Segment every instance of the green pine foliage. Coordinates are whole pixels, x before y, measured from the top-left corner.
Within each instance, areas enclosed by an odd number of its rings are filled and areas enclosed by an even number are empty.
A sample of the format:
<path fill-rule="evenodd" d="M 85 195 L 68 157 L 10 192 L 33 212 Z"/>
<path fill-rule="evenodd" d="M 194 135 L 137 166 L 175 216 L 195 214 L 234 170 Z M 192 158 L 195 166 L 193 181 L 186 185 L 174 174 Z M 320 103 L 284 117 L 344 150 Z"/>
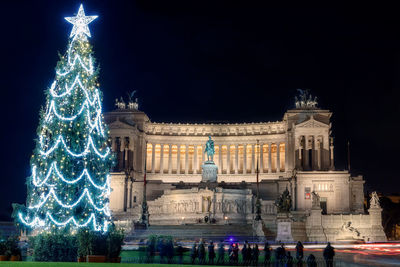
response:
<path fill-rule="evenodd" d="M 108 136 L 109 132 L 104 122 L 102 112 L 102 94 L 99 88 L 98 78 L 99 70 L 96 66 L 92 48 L 87 37 L 83 32 L 70 38 L 66 53 L 60 57 L 56 67 L 56 76 L 53 84 L 45 91 L 46 99 L 45 108 L 41 110 L 37 132 L 36 146 L 31 159 L 32 175 L 27 178 L 27 185 L 28 193 L 26 206 L 15 206 L 14 216 L 30 228 L 39 231 L 56 231 L 60 228 L 65 228 L 72 233 L 81 227 L 89 227 L 94 230 L 105 232 L 110 222 L 109 197 L 110 190 L 109 179 L 109 173 L 114 163 L 114 157 L 109 147 Z"/>

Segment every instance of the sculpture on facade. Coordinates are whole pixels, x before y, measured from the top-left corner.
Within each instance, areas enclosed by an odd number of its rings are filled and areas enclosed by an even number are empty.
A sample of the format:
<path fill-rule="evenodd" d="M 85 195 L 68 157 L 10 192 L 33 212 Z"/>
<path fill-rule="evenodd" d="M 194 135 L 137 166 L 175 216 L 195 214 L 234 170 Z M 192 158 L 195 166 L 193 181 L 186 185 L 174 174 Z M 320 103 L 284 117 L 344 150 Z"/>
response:
<path fill-rule="evenodd" d="M 126 109 L 126 105 L 122 97 L 120 97 L 120 100 L 116 99 L 115 100 L 115 106 L 119 109 Z"/>
<path fill-rule="evenodd" d="M 320 198 L 319 194 L 314 191 L 312 191 L 312 208 L 314 209 L 316 208 L 320 209 Z"/>
<path fill-rule="evenodd" d="M 370 208 L 380 208 L 380 205 L 379 198 L 376 191 L 374 191 L 373 193 L 372 191 L 370 202 Z"/>
<path fill-rule="evenodd" d="M 297 89 L 299 93 L 299 99 L 296 95 L 295 98 L 295 103 L 296 109 L 310 109 L 317 108 L 317 104 L 318 104 L 317 100 L 317 96 L 313 98 L 311 94 L 310 95 L 309 90 L 307 90 Z"/>
<path fill-rule="evenodd" d="M 211 137 L 212 136 L 209 136 L 209 140 L 206 143 L 204 154 L 205 152 L 207 155 L 207 161 L 211 161 L 211 162 L 213 161 L 213 157 L 215 153 L 214 142 Z"/>
<path fill-rule="evenodd" d="M 128 98 L 128 108 L 131 109 L 138 109 L 138 98 L 133 98 L 135 94 L 138 91 L 134 90 L 132 92 L 128 93 L 127 92 Z"/>
<path fill-rule="evenodd" d="M 132 92 L 128 93 L 127 92 L 128 98 L 128 103 L 127 105 L 122 96 L 121 96 L 119 100 L 117 99 L 115 99 L 115 105 L 117 108 L 118 109 L 126 109 L 126 108 L 130 109 L 134 109 L 138 110 L 138 98 L 133 98 L 135 94 L 138 91 L 134 90 Z"/>
<path fill-rule="evenodd" d="M 363 239 L 359 230 L 352 226 L 352 224 L 349 220 L 348 222 L 343 223 L 342 228 L 341 226 L 342 236 L 343 234 L 345 238 L 347 234 L 349 236 L 351 237 L 351 238 L 356 240 Z"/>
<path fill-rule="evenodd" d="M 136 90 L 131 91 L 133 92 L 127 92 L 129 102 L 133 102 L 133 98 L 136 92 Z"/>
<path fill-rule="evenodd" d="M 285 190 L 275 202 L 276 207 L 277 206 L 278 213 L 289 213 L 292 207 L 292 200 L 289 192 L 287 186 Z"/>

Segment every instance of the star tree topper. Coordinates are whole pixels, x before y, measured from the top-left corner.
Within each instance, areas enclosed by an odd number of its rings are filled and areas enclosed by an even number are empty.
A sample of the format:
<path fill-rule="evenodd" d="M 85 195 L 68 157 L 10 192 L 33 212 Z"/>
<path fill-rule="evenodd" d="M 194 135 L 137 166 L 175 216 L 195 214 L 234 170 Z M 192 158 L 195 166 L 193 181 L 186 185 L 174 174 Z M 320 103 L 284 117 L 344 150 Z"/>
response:
<path fill-rule="evenodd" d="M 72 29 L 70 37 L 81 34 L 82 33 L 88 36 L 89 37 L 91 37 L 90 30 L 89 32 L 88 24 L 98 17 L 99 16 L 85 16 L 83 5 L 81 4 L 78 11 L 77 15 L 74 17 L 65 17 L 66 20 L 72 24 L 73 24 L 73 29 Z"/>

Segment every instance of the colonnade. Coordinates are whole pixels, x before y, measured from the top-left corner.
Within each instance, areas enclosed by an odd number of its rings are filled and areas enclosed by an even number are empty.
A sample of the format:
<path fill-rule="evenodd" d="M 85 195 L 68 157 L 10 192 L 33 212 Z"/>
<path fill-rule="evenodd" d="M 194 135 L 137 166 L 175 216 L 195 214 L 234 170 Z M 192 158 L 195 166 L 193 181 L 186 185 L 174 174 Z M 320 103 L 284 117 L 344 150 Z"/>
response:
<path fill-rule="evenodd" d="M 218 168 L 219 174 L 248 174 L 256 172 L 257 164 L 257 160 L 260 173 L 275 173 L 285 171 L 287 150 L 287 147 L 284 142 L 274 142 L 276 143 L 248 144 L 229 144 L 215 145 L 215 150 L 214 161 Z M 191 145 L 184 144 L 167 144 L 147 143 L 147 172 L 151 173 L 172 174 L 197 174 L 201 173 L 201 164 L 207 159 L 204 153 L 204 145 L 195 144 Z"/>
<path fill-rule="evenodd" d="M 133 141 L 131 137 L 110 137 L 112 151 L 116 154 L 116 164 L 114 167 L 114 171 L 121 171 L 126 169 L 130 169 L 134 167 L 133 156 Z"/>
<path fill-rule="evenodd" d="M 297 137 L 298 142 L 296 154 L 297 162 L 297 167 L 302 170 L 316 170 L 333 169 L 334 167 L 333 139 L 331 137 L 328 144 L 328 138 L 322 136 L 308 135 L 302 135 Z"/>

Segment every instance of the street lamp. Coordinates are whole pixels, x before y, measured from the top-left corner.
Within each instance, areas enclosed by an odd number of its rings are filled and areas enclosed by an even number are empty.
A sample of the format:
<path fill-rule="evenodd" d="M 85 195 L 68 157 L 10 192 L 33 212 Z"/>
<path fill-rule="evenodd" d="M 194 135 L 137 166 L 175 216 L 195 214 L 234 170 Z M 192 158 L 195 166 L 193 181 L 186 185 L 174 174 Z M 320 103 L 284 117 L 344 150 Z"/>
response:
<path fill-rule="evenodd" d="M 228 217 L 226 216 L 224 217 L 225 223 L 226 224 L 228 224 Z"/>

